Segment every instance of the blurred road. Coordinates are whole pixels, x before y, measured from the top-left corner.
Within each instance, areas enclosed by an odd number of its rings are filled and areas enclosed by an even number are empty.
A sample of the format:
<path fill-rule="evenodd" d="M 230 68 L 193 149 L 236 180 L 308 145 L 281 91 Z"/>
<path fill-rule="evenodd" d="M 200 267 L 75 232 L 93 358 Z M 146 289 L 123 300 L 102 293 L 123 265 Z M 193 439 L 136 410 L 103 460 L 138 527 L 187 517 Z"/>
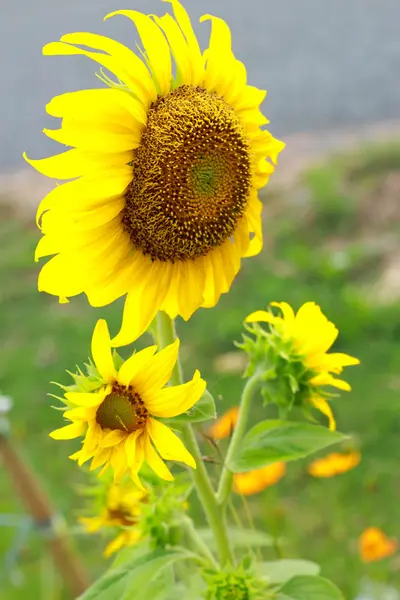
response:
<path fill-rule="evenodd" d="M 278 136 L 350 126 L 400 117 L 400 0 L 186 0 L 185 4 L 191 15 L 203 46 L 207 40 L 209 24 L 198 25 L 197 18 L 207 12 L 226 18 L 231 26 L 235 54 L 246 63 L 250 83 L 270 90 L 264 110 L 271 120 L 271 130 Z M 29 155 L 39 157 L 52 152 L 56 146 L 40 132 L 43 127 L 51 122 L 44 112 L 44 105 L 52 96 L 67 91 L 99 85 L 93 74 L 98 65 L 83 57 L 41 57 L 41 48 L 46 42 L 58 39 L 63 33 L 89 30 L 116 38 L 134 47 L 136 33 L 132 23 L 119 16 L 103 24 L 102 18 L 106 13 L 119 8 L 133 8 L 150 13 L 163 14 L 167 6 L 155 0 L 2 0 L 0 23 L 0 171 L 23 168 L 21 153 L 25 148 Z"/>

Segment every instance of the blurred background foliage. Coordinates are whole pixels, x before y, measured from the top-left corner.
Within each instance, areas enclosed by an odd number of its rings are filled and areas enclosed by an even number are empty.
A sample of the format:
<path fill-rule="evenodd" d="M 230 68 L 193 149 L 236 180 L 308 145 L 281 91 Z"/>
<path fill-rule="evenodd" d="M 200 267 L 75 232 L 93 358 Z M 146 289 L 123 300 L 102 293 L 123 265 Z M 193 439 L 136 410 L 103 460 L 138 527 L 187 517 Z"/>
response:
<path fill-rule="evenodd" d="M 286 477 L 279 484 L 248 500 L 256 525 L 276 537 L 275 546 L 265 550 L 265 559 L 272 560 L 278 556 L 310 559 L 322 564 L 322 574 L 336 582 L 349 600 L 357 598 L 362 586 L 386 584 L 400 591 L 400 555 L 367 566 L 361 562 L 357 547 L 358 537 L 367 526 L 379 526 L 391 537 L 400 532 L 399 415 L 400 370 L 400 267 L 399 234 L 400 144 L 364 148 L 353 154 L 335 157 L 324 165 L 308 170 L 296 185 L 287 190 L 270 187 L 265 194 L 265 245 L 261 256 L 245 261 L 232 289 L 213 310 L 200 309 L 189 323 L 178 322 L 184 367 L 188 376 L 198 367 L 209 384 L 220 413 L 239 402 L 244 357 L 234 347 L 233 340 L 240 340 L 244 316 L 274 300 L 285 300 L 297 308 L 308 299 L 317 302 L 341 332 L 335 348 L 361 358 L 361 366 L 349 369 L 348 378 L 354 390 L 333 402 L 339 430 L 351 434 L 353 444 L 362 451 L 362 462 L 355 470 L 328 480 L 312 479 L 305 470 L 309 461 L 289 463 Z M 0 392 L 13 397 L 14 405 L 11 415 L 14 441 L 38 474 L 64 519 L 82 561 L 94 577 L 106 568 L 97 539 L 75 533 L 77 512 L 82 504 L 78 488 L 88 480 L 86 474 L 67 458 L 77 445 L 73 442 L 54 443 L 47 433 L 60 425 L 60 414 L 50 408 L 49 392 L 58 393 L 49 381 L 69 382 L 64 368 L 71 370 L 87 358 L 94 324 L 101 315 L 107 318 L 112 332 L 116 332 L 120 322 L 122 303 L 94 311 L 82 297 L 74 298 L 69 305 L 58 305 L 56 299 L 37 292 L 38 265 L 33 264 L 33 252 L 40 235 L 31 216 L 15 212 L 11 199 L 3 198 L 0 204 L 0 339 Z M 0 571 L 0 595 L 8 600 L 20 600 L 29 596 L 40 600 L 68 598 L 39 537 L 33 535 L 20 552 L 16 570 Z M 24 513 L 23 509 L 11 487 L 6 471 L 0 470 L 0 513 Z M 0 558 L 8 555 L 15 532 L 11 526 L 0 528 Z M 264 409 L 260 400 L 253 408 L 253 421 L 274 413 L 272 408 Z M 237 506 L 245 522 L 247 517 L 238 497 Z M 204 453 L 213 452 L 205 439 Z M 210 468 L 217 477 L 218 465 Z M 383 590 L 375 598 L 385 598 Z"/>

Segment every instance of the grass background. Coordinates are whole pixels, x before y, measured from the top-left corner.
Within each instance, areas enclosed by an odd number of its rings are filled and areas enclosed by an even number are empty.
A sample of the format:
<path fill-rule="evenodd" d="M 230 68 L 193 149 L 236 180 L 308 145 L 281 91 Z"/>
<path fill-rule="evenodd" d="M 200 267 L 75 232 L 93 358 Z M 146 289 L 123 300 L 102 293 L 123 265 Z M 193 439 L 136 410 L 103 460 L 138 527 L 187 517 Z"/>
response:
<path fill-rule="evenodd" d="M 349 369 L 346 375 L 354 390 L 334 402 L 339 430 L 351 434 L 363 457 L 361 465 L 353 471 L 330 480 L 315 480 L 306 475 L 307 460 L 288 464 L 287 476 L 276 486 L 250 499 L 250 507 L 257 525 L 286 540 L 281 550 L 285 557 L 301 557 L 320 562 L 324 576 L 330 577 L 342 588 L 348 600 L 354 599 L 365 577 L 388 584 L 400 591 L 400 556 L 369 565 L 361 563 L 356 546 L 359 534 L 368 526 L 382 527 L 391 537 L 400 534 L 400 502 L 399 445 L 400 337 L 399 308 L 400 286 L 398 238 L 399 231 L 400 145 L 362 149 L 354 155 L 339 157 L 306 173 L 299 185 L 287 192 L 269 191 L 265 197 L 265 245 L 262 255 L 246 261 L 229 294 L 225 295 L 215 309 L 199 310 L 188 324 L 178 323 L 184 366 L 188 375 L 198 366 L 217 399 L 219 412 L 239 402 L 242 361 L 231 341 L 240 339 L 242 319 L 251 311 L 264 307 L 272 300 L 288 300 L 296 309 L 306 300 L 315 300 L 341 331 L 335 348 L 360 357 L 362 366 Z M 94 323 L 102 315 L 108 319 L 111 331 L 116 332 L 121 318 L 122 302 L 100 310 L 90 308 L 83 298 L 74 298 L 70 304 L 59 306 L 54 298 L 36 292 L 39 266 L 32 263 L 33 250 L 40 236 L 31 219 L 15 215 L 10 202 L 0 203 L 0 392 L 13 397 L 14 405 L 11 415 L 13 438 L 23 456 L 34 469 L 72 534 L 77 510 L 82 502 L 78 495 L 78 486 L 86 481 L 85 474 L 67 458 L 77 444 L 52 441 L 46 434 L 60 425 L 60 413 L 50 409 L 49 392 L 57 393 L 48 381 L 69 382 L 63 368 L 72 369 L 87 357 Z M 0 566 L 0 596 L 8 600 L 69 598 L 38 535 L 33 533 L 20 550 L 14 568 Z M 72 541 L 93 577 L 104 569 L 97 539 L 79 536 Z M 25 514 L 11 486 L 5 468 L 0 471 L 0 514 Z M 0 526 L 0 558 L 9 561 L 15 528 Z M 267 416 L 260 403 L 254 405 L 253 421 Z M 276 558 L 273 549 L 266 552 L 266 559 Z"/>

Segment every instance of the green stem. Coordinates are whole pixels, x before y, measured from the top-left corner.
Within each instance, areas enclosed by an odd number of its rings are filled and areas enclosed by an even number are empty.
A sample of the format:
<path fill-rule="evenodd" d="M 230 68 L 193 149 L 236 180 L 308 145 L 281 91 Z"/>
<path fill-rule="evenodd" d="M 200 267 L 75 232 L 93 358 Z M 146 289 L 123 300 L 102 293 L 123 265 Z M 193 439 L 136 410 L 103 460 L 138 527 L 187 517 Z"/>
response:
<path fill-rule="evenodd" d="M 196 437 L 190 424 L 182 426 L 182 433 L 185 445 L 194 458 L 197 466 L 192 475 L 197 492 L 209 524 L 215 536 L 220 563 L 224 565 L 229 562 L 232 563 L 233 559 L 228 539 L 225 518 L 225 514 L 217 504 L 214 491 L 204 463 Z M 176 337 L 174 323 L 164 312 L 159 312 L 157 316 L 157 328 L 159 344 L 163 347 L 173 342 Z M 171 384 L 176 385 L 183 383 L 183 379 L 179 359 L 172 373 L 171 378 Z"/>
<path fill-rule="evenodd" d="M 210 550 L 206 544 L 200 537 L 195 528 L 192 520 L 188 517 L 184 517 L 182 524 L 187 535 L 189 539 L 193 544 L 198 551 L 206 558 L 212 567 L 216 568 L 217 566 L 215 559 L 213 555 Z"/>
<path fill-rule="evenodd" d="M 246 432 L 252 397 L 259 386 L 261 381 L 261 375 L 258 372 L 247 381 L 242 394 L 238 420 L 231 439 L 221 477 L 217 494 L 217 500 L 220 505 L 224 505 L 228 499 L 230 494 L 233 480 L 233 474 L 226 465 L 228 464 L 238 450 L 244 436 Z"/>

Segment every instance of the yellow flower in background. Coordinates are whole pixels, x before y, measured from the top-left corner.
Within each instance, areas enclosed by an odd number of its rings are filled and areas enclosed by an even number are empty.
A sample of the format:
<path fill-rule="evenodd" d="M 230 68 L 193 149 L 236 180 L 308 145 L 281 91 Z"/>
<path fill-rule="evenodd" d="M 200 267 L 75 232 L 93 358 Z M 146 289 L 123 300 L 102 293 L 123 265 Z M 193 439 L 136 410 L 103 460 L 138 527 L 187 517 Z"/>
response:
<path fill-rule="evenodd" d="M 81 392 L 67 392 L 65 396 L 68 407 L 63 416 L 72 423 L 54 431 L 50 435 L 55 439 L 72 439 L 84 436 L 83 447 L 71 457 L 81 465 L 92 458 L 91 469 L 103 466 L 102 472 L 111 466 L 114 472 L 114 479 L 118 482 L 128 470 L 133 479 L 141 486 L 138 474 L 144 460 L 161 479 L 173 480 L 172 474 L 162 459 L 180 461 L 196 469 L 195 461 L 176 434 L 156 417 L 169 418 L 186 412 L 201 398 L 206 385 L 197 370 L 188 383 L 176 386 L 164 387 L 168 382 L 178 357 L 179 339 L 156 354 L 157 346 L 152 346 L 133 354 L 118 370 L 114 366 L 107 323 L 100 319 L 95 328 L 92 340 L 92 357 L 101 378 L 100 387 L 89 393 Z"/>
<path fill-rule="evenodd" d="M 117 536 L 109 543 L 104 552 L 104 556 L 109 556 L 123 547 L 136 544 L 141 538 L 141 531 L 135 527 L 141 514 L 141 505 L 147 500 L 147 495 L 130 482 L 117 485 L 113 484 L 107 489 L 103 504 L 100 509 L 98 515 L 91 517 L 81 517 L 78 519 L 88 533 L 94 533 L 106 528 L 119 528 L 120 530 Z"/>
<path fill-rule="evenodd" d="M 172 318 L 180 315 L 187 320 L 199 306 L 212 307 L 229 288 L 240 267 L 241 259 L 259 253 L 262 246 L 261 203 L 256 192 L 266 184 L 284 144 L 260 127 L 269 122 L 259 110 L 267 93 L 247 84 L 246 68 L 232 53 L 230 30 L 224 21 L 211 15 L 204 15 L 200 21 L 211 21 L 211 35 L 208 48 L 202 55 L 188 15 L 177 0 L 170 0 L 174 15 L 148 16 L 133 10 L 116 11 L 106 16 L 124 15 L 134 22 L 142 42 L 141 59 L 125 46 L 109 38 L 94 33 L 70 33 L 44 47 L 44 55 L 83 55 L 95 61 L 117 78 L 116 83 L 102 72 L 99 76 L 110 88 L 77 91 L 56 96 L 46 107 L 49 114 L 62 120 L 60 129 L 43 131 L 49 138 L 73 148 L 58 155 L 38 160 L 25 159 L 39 172 L 59 180 L 74 180 L 55 187 L 43 200 L 36 216 L 44 235 L 37 246 L 35 259 L 55 255 L 43 267 L 39 276 L 39 290 L 58 296 L 62 302 L 83 292 L 92 306 L 104 306 L 127 294 L 121 331 L 113 341 L 114 346 L 126 345 L 143 333 L 159 310 L 163 310 Z"/>
<path fill-rule="evenodd" d="M 251 323 L 267 322 L 270 326 L 272 334 L 284 344 L 288 362 L 297 363 L 301 366 L 298 384 L 300 393 L 307 390 L 308 402 L 328 417 L 330 430 L 336 428 L 335 420 L 330 406 L 325 397 L 324 386 L 331 386 L 343 391 L 350 391 L 351 387 L 346 381 L 334 376 L 341 374 L 344 367 L 359 364 L 359 359 L 343 353 L 328 353 L 339 333 L 335 326 L 322 312 L 320 307 L 313 302 L 306 302 L 295 314 L 290 305 L 285 302 L 271 302 L 270 305 L 279 308 L 281 315 L 276 316 L 270 311 L 261 310 L 251 313 L 244 322 Z"/>
<path fill-rule="evenodd" d="M 325 478 L 333 477 L 351 470 L 357 466 L 361 460 L 361 454 L 358 452 L 350 452 L 346 453 L 332 453 L 320 459 L 313 461 L 308 468 L 308 473 L 314 477 Z"/>
<path fill-rule="evenodd" d="M 212 438 L 217 439 L 224 439 L 228 437 L 232 434 L 233 430 L 236 425 L 238 419 L 239 413 L 239 407 L 233 407 L 230 409 L 220 417 L 217 420 L 210 428 L 209 433 Z"/>
<path fill-rule="evenodd" d="M 259 469 L 243 473 L 234 473 L 234 490 L 237 494 L 248 495 L 256 494 L 262 491 L 266 488 L 275 484 L 282 479 L 286 472 L 286 462 L 278 462 Z"/>
<path fill-rule="evenodd" d="M 386 536 L 384 532 L 378 528 L 374 527 L 369 527 L 361 534 L 359 541 L 359 550 L 361 557 L 364 562 L 374 562 L 393 555 L 397 550 L 398 545 L 396 541 Z"/>

